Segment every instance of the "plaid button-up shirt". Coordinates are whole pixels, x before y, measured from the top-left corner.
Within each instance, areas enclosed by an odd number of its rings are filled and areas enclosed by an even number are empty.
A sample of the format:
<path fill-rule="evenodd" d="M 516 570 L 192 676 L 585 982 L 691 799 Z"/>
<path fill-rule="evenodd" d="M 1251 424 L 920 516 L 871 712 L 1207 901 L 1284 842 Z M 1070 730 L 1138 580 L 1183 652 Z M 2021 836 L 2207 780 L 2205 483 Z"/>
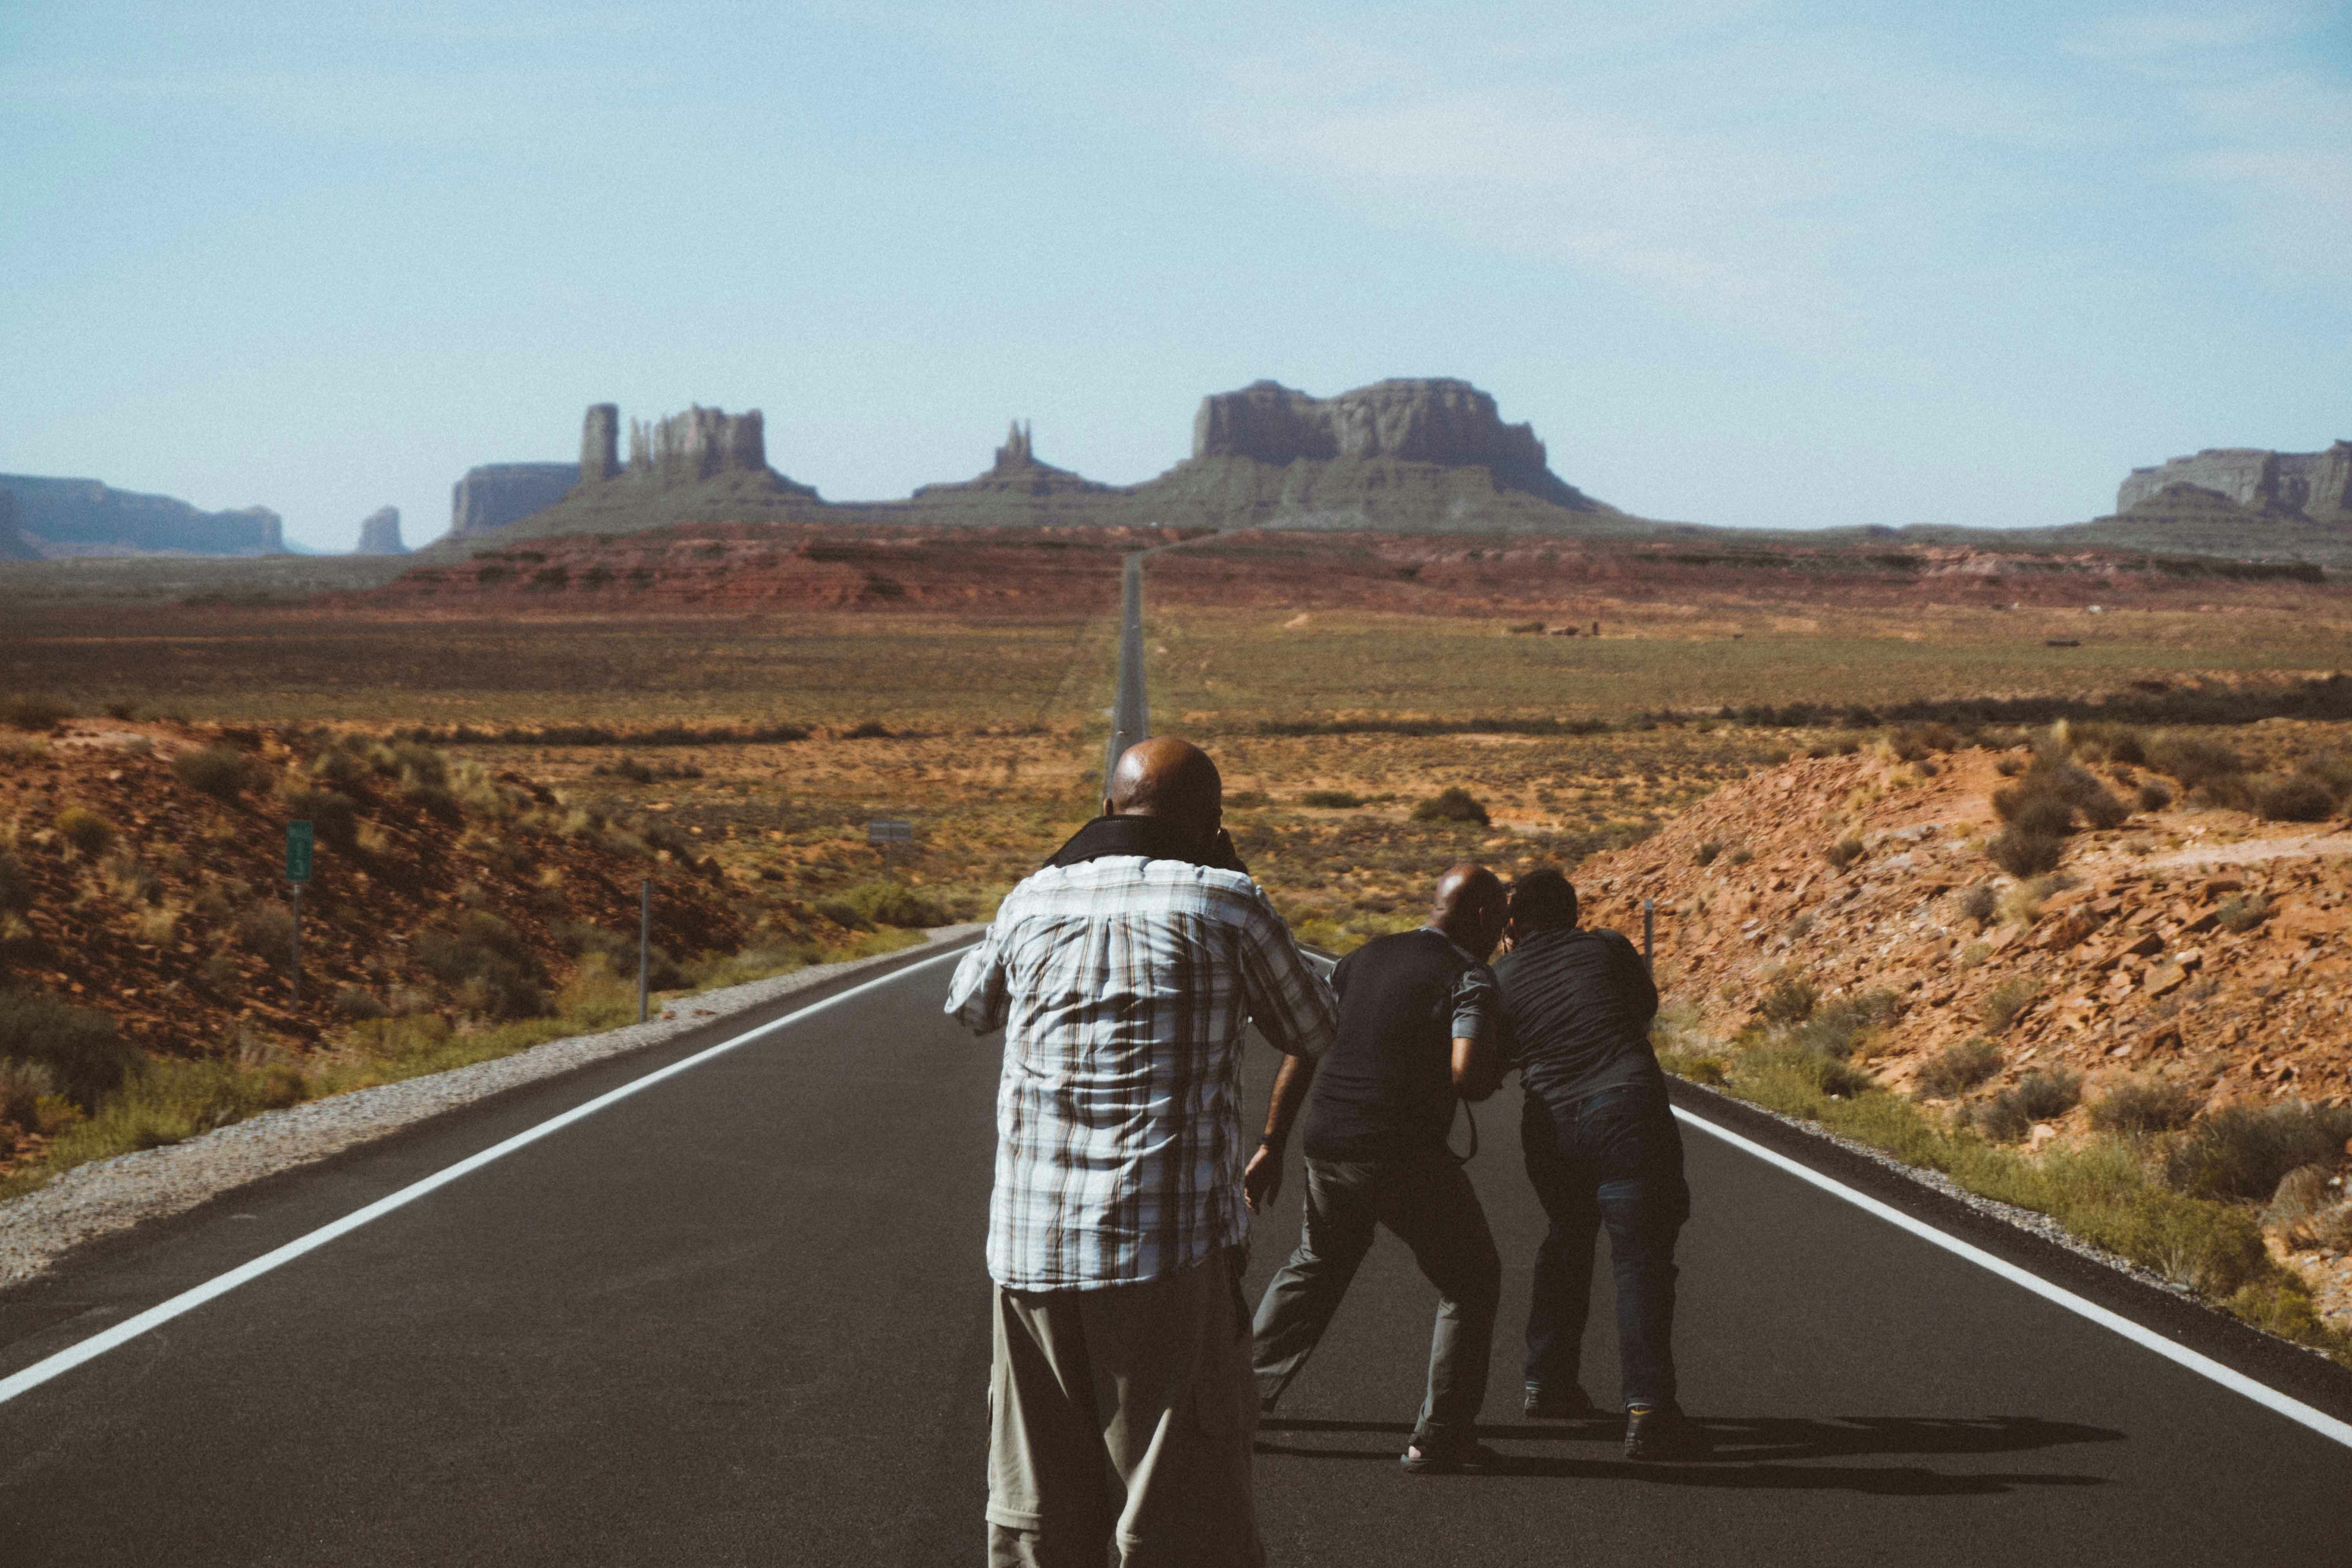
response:
<path fill-rule="evenodd" d="M 1334 1039 L 1337 1009 L 1329 988 L 1300 953 L 1284 923 L 1247 875 L 1168 859 L 1118 855 L 1037 871 L 1007 896 L 983 940 L 958 966 L 946 1011 L 976 1033 L 1005 1029 L 988 1247 L 990 1274 L 1008 1290 L 1087 1289 L 1139 1282 L 1186 1268 L 1248 1233 L 1239 1179 L 1254 1143 L 1242 1135 L 1238 1047 L 1248 1021 L 1285 1051 L 1318 1056 Z"/>

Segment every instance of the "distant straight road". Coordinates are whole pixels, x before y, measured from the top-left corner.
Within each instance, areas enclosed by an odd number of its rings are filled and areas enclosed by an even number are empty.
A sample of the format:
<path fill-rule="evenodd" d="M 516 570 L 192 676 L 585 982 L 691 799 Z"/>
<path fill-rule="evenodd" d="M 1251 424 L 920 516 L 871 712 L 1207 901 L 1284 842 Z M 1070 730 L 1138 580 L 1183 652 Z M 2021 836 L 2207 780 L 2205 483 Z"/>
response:
<path fill-rule="evenodd" d="M 898 980 L 615 1103 L 0 1407 L 0 1562 L 47 1564 L 972 1563 L 981 1556 L 988 1289 L 982 1259 L 998 1053 L 940 1016 L 950 963 L 916 960 Z M 1394 1464 L 1417 1402 L 1434 1299 L 1391 1241 L 1376 1247 L 1327 1342 L 1262 1435 L 1260 1505 L 1276 1563 L 1549 1563 L 2326 1564 L 2352 1562 L 2352 1453 L 1709 1137 L 1689 1138 L 1697 1214 L 1685 1237 L 1682 1337 L 1688 1402 L 1723 1445 L 1706 1463 L 1631 1467 L 1609 1430 L 1521 1422 L 1511 1336 L 1542 1220 L 1517 1166 L 1512 1088 L 1490 1102 L 1475 1176 L 1506 1258 L 1506 1314 L 1485 1431 L 1515 1468 L 1491 1477 L 1408 1478 Z M 0 1376 L 743 1026 L 730 1018 L 696 1038 L 525 1089 L 129 1235 L 0 1300 Z M 1295 1168 L 1278 1216 L 1260 1225 L 1252 1295 L 1297 1236 Z M 1604 1301 L 1589 1344 L 1596 1394 L 1615 1392 Z M 1275 1058 L 1250 1064 L 1258 1115 Z"/>

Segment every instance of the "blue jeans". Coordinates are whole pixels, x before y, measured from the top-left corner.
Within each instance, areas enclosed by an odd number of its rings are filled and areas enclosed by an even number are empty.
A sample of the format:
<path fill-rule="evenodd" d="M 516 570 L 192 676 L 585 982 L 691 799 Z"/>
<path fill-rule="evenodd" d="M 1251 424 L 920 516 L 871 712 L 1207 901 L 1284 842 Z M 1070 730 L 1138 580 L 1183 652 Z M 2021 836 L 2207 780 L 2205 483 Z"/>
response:
<path fill-rule="evenodd" d="M 1561 1393 L 1579 1382 L 1580 1348 L 1587 1321 L 1597 1235 L 1607 1228 L 1614 1270 L 1622 1397 L 1625 1404 L 1675 1407 L 1677 1391 L 1671 1340 L 1676 1275 L 1673 1256 L 1677 1233 L 1690 1212 L 1680 1135 L 1662 1085 L 1634 1084 L 1556 1106 L 1528 1095 L 1523 1107 L 1522 1137 L 1526 1169 L 1550 1224 L 1538 1252 L 1526 1342 L 1526 1384 Z"/>

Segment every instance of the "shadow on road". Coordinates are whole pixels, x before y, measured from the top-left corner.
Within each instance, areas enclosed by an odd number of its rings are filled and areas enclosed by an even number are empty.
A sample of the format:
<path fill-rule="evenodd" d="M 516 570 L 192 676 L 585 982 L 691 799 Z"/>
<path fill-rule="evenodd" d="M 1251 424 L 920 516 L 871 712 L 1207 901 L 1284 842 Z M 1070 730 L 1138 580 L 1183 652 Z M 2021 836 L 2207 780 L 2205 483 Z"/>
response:
<path fill-rule="evenodd" d="M 1699 1417 L 1713 1450 L 1704 1458 L 1667 1464 L 1547 1455 L 1507 1455 L 1502 1468 L 1484 1474 L 1626 1480 L 1695 1488 L 1851 1491 L 1894 1496 L 1996 1495 L 2024 1487 L 2086 1487 L 2105 1484 L 2107 1478 L 2068 1474 L 1948 1473 L 1910 1466 L 1864 1467 L 1828 1466 L 1811 1461 L 1873 1456 L 1956 1456 L 2016 1453 L 2070 1445 L 2120 1442 L 2126 1435 L 2114 1429 L 2027 1416 L 1975 1418 L 1853 1417 L 1831 1420 L 1778 1417 Z M 1480 1437 L 1490 1442 L 1615 1443 L 1622 1429 L 1619 1419 L 1479 1427 Z M 1260 1432 L 1311 1439 L 1315 1435 L 1384 1434 L 1403 1439 L 1411 1424 L 1268 1417 L 1260 1423 Z M 1399 1447 L 1328 1447 L 1260 1436 L 1259 1453 L 1314 1459 L 1395 1461 Z"/>

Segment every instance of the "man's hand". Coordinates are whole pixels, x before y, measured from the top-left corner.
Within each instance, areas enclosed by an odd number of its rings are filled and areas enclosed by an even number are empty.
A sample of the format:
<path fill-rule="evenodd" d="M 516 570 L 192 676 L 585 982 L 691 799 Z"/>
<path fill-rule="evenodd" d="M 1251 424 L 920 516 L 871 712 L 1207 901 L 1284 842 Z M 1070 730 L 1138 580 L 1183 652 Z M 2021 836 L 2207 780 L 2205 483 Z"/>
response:
<path fill-rule="evenodd" d="M 1243 1178 L 1244 1197 L 1249 1211 L 1254 1214 L 1261 1213 L 1279 1193 L 1283 1181 L 1283 1160 L 1279 1151 L 1262 1143 L 1245 1167 Z"/>

